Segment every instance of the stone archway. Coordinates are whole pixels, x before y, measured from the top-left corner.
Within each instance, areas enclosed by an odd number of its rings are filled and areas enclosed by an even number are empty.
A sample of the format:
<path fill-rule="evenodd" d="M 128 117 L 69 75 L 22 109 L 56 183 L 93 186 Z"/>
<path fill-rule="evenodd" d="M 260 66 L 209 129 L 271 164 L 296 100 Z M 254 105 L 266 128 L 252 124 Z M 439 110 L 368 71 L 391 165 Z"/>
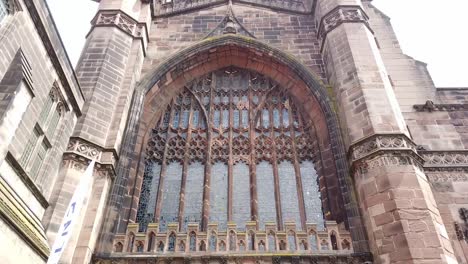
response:
<path fill-rule="evenodd" d="M 290 92 L 315 126 L 315 130 L 319 145 L 322 165 L 321 172 L 327 188 L 328 196 L 333 198 L 329 201 L 332 217 L 340 222 L 347 221 L 354 240 L 354 249 L 358 252 L 366 252 L 368 249 L 361 222 L 348 174 L 348 168 L 337 119 L 330 100 L 320 81 L 302 63 L 290 56 L 261 42 L 245 37 L 233 35 L 224 36 L 208 39 L 183 50 L 162 63 L 152 72 L 148 73 L 135 92 L 122 148 L 121 156 L 117 171 L 117 181 L 111 197 L 110 206 L 111 211 L 106 225 L 118 232 L 124 232 L 127 223 L 135 221 L 136 215 L 136 207 L 138 200 L 143 173 L 144 161 L 142 154 L 148 139 L 148 132 L 159 118 L 165 104 L 181 90 L 185 84 L 204 74 L 229 66 L 234 66 L 258 72 L 273 79 Z M 124 193 L 129 194 L 124 198 Z"/>

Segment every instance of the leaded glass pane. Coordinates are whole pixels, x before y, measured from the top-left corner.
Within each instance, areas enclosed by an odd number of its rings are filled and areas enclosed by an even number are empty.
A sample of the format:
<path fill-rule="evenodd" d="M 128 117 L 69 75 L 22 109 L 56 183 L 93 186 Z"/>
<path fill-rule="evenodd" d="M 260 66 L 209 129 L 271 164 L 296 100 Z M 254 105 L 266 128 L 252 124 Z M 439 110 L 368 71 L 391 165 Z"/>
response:
<path fill-rule="evenodd" d="M 287 109 L 283 109 L 282 115 L 283 119 L 283 125 L 284 127 L 288 127 L 289 125 L 289 113 Z"/>
<path fill-rule="evenodd" d="M 189 222 L 195 223 L 199 223 L 201 220 L 202 211 L 203 193 L 204 167 L 203 163 L 197 162 L 189 165 L 187 173 L 186 185 L 185 192 L 185 197 L 184 214 L 183 227 L 184 231 Z"/>
<path fill-rule="evenodd" d="M 181 124 L 181 128 L 186 128 L 188 127 L 189 119 L 189 114 L 190 114 L 189 110 L 184 110 L 182 113 Z"/>
<path fill-rule="evenodd" d="M 180 196 L 180 191 L 182 175 L 182 165 L 177 162 L 172 162 L 167 166 L 166 170 L 166 174 L 163 183 L 163 192 L 161 212 L 160 219 L 160 230 L 163 231 L 167 229 L 167 223 L 178 222 L 178 216 Z"/>
<path fill-rule="evenodd" d="M 250 204 L 250 188 L 246 188 L 250 183 L 249 170 L 249 166 L 244 163 L 239 163 L 233 166 L 233 201 L 232 205 L 233 207 L 232 211 L 233 215 L 233 221 L 237 223 L 238 229 L 243 230 L 245 227 L 245 223 L 250 220 L 251 213 Z"/>
<path fill-rule="evenodd" d="M 262 112 L 262 119 L 263 119 L 262 121 L 263 127 L 267 128 L 268 126 L 269 128 L 269 113 L 268 109 L 264 109 Z"/>
<path fill-rule="evenodd" d="M 280 116 L 279 111 L 278 109 L 274 109 L 273 112 L 273 117 L 274 127 L 279 127 L 280 125 Z"/>
<path fill-rule="evenodd" d="M 296 241 L 295 234 L 291 232 L 289 233 L 288 234 L 288 238 L 289 250 L 294 251 L 296 250 Z"/>
<path fill-rule="evenodd" d="M 302 186 L 303 191 L 304 203 L 305 207 L 306 219 L 308 223 L 316 223 L 319 230 L 324 230 L 324 222 L 322 210 L 322 204 L 320 196 L 320 192 L 318 184 L 318 177 L 313 164 L 312 161 L 303 161 L 300 166 Z"/>
<path fill-rule="evenodd" d="M 223 128 L 225 128 L 229 127 L 229 110 L 223 110 L 222 112 L 223 116 L 222 118 Z"/>
<path fill-rule="evenodd" d="M 219 110 L 215 110 L 214 112 L 213 121 L 214 127 L 218 128 L 220 126 L 221 112 Z"/>
<path fill-rule="evenodd" d="M 225 231 L 227 223 L 227 207 L 228 203 L 227 199 L 228 187 L 228 175 L 227 165 L 223 163 L 217 163 L 212 166 L 211 173 L 210 203 L 210 210 L 209 221 L 218 223 L 218 228 Z"/>
<path fill-rule="evenodd" d="M 239 127 L 240 119 L 239 121 L 240 115 L 240 114 L 239 110 L 234 110 L 233 113 L 233 124 L 234 128 L 238 128 Z"/>
<path fill-rule="evenodd" d="M 192 114 L 192 125 L 194 128 L 198 127 L 199 120 L 199 116 L 200 112 L 198 110 L 194 110 Z"/>
<path fill-rule="evenodd" d="M 143 181 L 141 191 L 137 216 L 137 222 L 140 223 L 140 230 L 145 232 L 147 223 L 154 222 L 154 215 L 156 203 L 156 199 L 158 191 L 161 166 L 153 161 L 148 161 L 145 167 L 145 172 L 143 177 Z"/>
<path fill-rule="evenodd" d="M 310 235 L 309 233 L 309 239 L 310 249 L 313 250 L 318 250 L 317 239 L 317 237 L 315 233 L 311 233 Z"/>
<path fill-rule="evenodd" d="M 259 229 L 263 229 L 266 222 L 276 222 L 276 216 L 275 193 L 275 186 L 274 181 L 273 168 L 271 164 L 265 161 L 261 161 L 256 167 L 257 182 L 258 204 Z"/>
<path fill-rule="evenodd" d="M 247 110 L 242 110 L 242 127 L 247 127 L 249 124 L 249 115 Z"/>
<path fill-rule="evenodd" d="M 175 110 L 174 112 L 173 121 L 173 125 L 171 125 L 175 128 L 178 128 L 179 126 L 179 116 L 180 114 L 178 110 Z"/>
<path fill-rule="evenodd" d="M 278 166 L 278 170 L 280 186 L 281 207 L 282 211 L 282 219 L 283 223 L 290 221 L 295 222 L 297 227 L 300 229 L 301 225 L 298 199 L 297 190 L 296 179 L 295 174 L 294 167 L 291 162 L 287 161 L 282 161 Z"/>

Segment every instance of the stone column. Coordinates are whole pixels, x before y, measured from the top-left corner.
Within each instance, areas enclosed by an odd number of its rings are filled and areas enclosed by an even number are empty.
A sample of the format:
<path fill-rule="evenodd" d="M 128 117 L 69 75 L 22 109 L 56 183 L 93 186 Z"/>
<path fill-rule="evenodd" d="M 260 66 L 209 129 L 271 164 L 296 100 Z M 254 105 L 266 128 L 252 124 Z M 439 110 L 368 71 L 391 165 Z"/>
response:
<path fill-rule="evenodd" d="M 321 39 L 321 50 L 326 65 L 328 78 L 339 106 L 339 114 L 346 146 L 349 150 L 350 163 L 352 167 L 354 183 L 358 196 L 358 202 L 368 234 L 371 250 L 377 263 L 447 263 L 449 259 L 454 260 L 453 252 L 444 227 L 429 184 L 421 166 L 422 160 L 416 152 L 416 148 L 408 133 L 407 128 L 380 55 L 372 30 L 367 22 L 368 18 L 361 6 L 361 0 L 318 0 L 315 13 L 319 26 L 319 35 Z"/>
<path fill-rule="evenodd" d="M 48 231 L 49 238 L 52 244 L 67 205 L 78 182 L 76 178 L 80 172 L 77 168 L 93 159 L 97 161 L 96 169 L 94 174 L 93 185 L 81 225 L 75 227 L 73 238 L 68 245 L 61 263 L 89 263 L 96 247 L 98 236 L 101 229 L 115 174 L 116 163 L 126 122 L 131 99 L 136 84 L 139 80 L 148 40 L 148 27 L 151 19 L 149 2 L 137 0 L 101 0 L 98 11 L 92 22 L 92 26 L 79 62 L 76 71 L 86 102 L 83 109 L 83 114 L 76 126 L 67 150 L 64 155 L 64 165 L 60 172 L 61 178 L 55 189 L 54 201 L 49 211 L 50 221 Z"/>

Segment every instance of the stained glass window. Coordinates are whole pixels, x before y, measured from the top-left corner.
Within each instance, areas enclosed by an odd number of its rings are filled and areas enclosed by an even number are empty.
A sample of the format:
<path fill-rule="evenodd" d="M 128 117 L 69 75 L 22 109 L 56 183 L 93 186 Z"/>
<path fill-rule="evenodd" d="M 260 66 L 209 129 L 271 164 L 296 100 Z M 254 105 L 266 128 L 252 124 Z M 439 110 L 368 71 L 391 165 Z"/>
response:
<path fill-rule="evenodd" d="M 271 231 L 268 235 L 268 250 L 271 251 L 276 251 L 276 238 L 274 233 L 272 232 Z"/>
<path fill-rule="evenodd" d="M 196 238 L 196 234 L 193 232 L 191 232 L 190 235 L 189 247 L 190 251 L 196 251 L 196 243 L 197 239 Z"/>
<path fill-rule="evenodd" d="M 296 250 L 296 240 L 295 233 L 291 231 L 288 234 L 288 238 L 289 250 L 294 251 Z"/>
<path fill-rule="evenodd" d="M 234 164 L 233 173 L 233 221 L 236 222 L 240 230 L 243 230 L 246 222 L 250 220 L 251 216 L 250 203 L 250 189 L 244 187 L 250 185 L 249 169 L 248 165 L 242 162 L 235 165 Z"/>
<path fill-rule="evenodd" d="M 315 223 L 320 230 L 324 224 L 318 177 L 312 161 L 314 139 L 309 127 L 304 126 L 301 113 L 288 92 L 273 81 L 255 72 L 229 67 L 203 76 L 186 85 L 182 92 L 170 101 L 161 115 L 161 119 L 153 130 L 147 145 L 145 166 L 136 219 L 143 230 L 149 222 L 159 222 L 160 231 L 166 230 L 169 223 L 178 223 L 183 231 L 187 230 L 188 223 L 198 223 L 202 231 L 207 229 L 209 223 L 217 223 L 219 230 L 226 231 L 228 221 L 236 222 L 238 231 L 245 230 L 245 224 L 252 219 L 258 220 L 260 229 L 264 230 L 266 223 L 271 222 L 284 231 L 284 222 L 291 221 L 295 222 L 298 230 L 304 230 L 303 222 Z M 196 245 L 191 235 L 187 245 L 192 252 L 200 248 L 200 241 Z M 229 235 L 228 245 L 238 249 L 240 241 Z M 268 237 L 267 248 L 276 250 L 276 242 Z M 245 239 L 244 243 L 247 249 L 258 246 Z M 203 207 L 203 197 L 209 197 L 207 209 Z M 251 208 L 251 202 L 255 198 L 257 202 L 257 208 Z M 204 242 L 211 250 L 212 244 L 209 238 Z M 202 221 L 203 209 L 209 218 Z"/>
<path fill-rule="evenodd" d="M 171 233 L 169 236 L 168 241 L 168 251 L 173 252 L 175 251 L 176 243 L 176 237 L 175 233 Z"/>

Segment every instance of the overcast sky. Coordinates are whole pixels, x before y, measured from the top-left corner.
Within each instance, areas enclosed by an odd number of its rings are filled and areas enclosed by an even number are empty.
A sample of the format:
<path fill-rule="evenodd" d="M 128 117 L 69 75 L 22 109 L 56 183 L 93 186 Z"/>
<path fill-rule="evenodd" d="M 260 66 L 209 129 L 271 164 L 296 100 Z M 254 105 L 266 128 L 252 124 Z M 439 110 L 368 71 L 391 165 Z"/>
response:
<path fill-rule="evenodd" d="M 405 53 L 419 60 L 427 63 L 434 81 L 438 87 L 445 87 L 468 86 L 468 23 L 465 12 L 468 8 L 468 0 L 375 0 L 372 2 L 391 18 L 402 47 Z M 79 58 L 85 39 L 90 27 L 90 21 L 95 14 L 98 4 L 90 0 L 47 0 L 72 63 L 75 64 Z"/>

